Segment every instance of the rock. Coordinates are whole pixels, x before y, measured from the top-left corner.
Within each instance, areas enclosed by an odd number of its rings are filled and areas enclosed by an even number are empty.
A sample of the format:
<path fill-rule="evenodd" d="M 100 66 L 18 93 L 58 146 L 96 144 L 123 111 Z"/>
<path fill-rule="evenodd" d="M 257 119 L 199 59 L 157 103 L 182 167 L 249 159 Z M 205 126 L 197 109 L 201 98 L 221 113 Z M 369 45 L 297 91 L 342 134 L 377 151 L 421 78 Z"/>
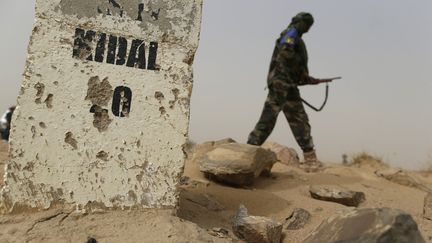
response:
<path fill-rule="evenodd" d="M 414 188 L 430 193 L 432 193 L 432 187 L 428 186 L 426 182 L 418 178 L 414 175 L 408 172 L 399 169 L 390 168 L 388 169 L 374 171 L 377 176 L 385 178 L 385 179 L 397 184 Z"/>
<path fill-rule="evenodd" d="M 213 142 L 214 146 L 218 146 L 220 145 L 233 143 L 237 143 L 234 139 L 230 138 L 226 138 L 221 140 L 215 141 Z"/>
<path fill-rule="evenodd" d="M 245 241 L 249 243 L 280 243 L 282 234 L 282 224 L 279 223 L 271 219 L 265 217 L 253 216 L 249 216 L 246 207 L 241 204 L 233 223 L 233 231 L 236 236 Z"/>
<path fill-rule="evenodd" d="M 430 220 L 432 220 L 432 193 L 428 193 L 425 198 L 424 207 L 424 218 Z"/>
<path fill-rule="evenodd" d="M 313 198 L 320 200 L 334 202 L 348 206 L 352 206 L 357 207 L 361 203 L 365 201 L 365 194 L 362 192 L 357 192 L 344 189 L 339 187 L 329 186 L 310 186 L 310 193 Z"/>
<path fill-rule="evenodd" d="M 257 146 L 234 143 L 217 145 L 216 147 L 205 155 L 200 163 L 200 170 L 205 174 L 207 178 L 224 183 L 237 186 L 251 185 L 256 177 L 265 171 L 270 171 L 272 166 L 277 160 L 276 155 L 270 151 Z"/>
<path fill-rule="evenodd" d="M 260 147 L 270 150 L 276 154 L 278 161 L 279 162 L 286 165 L 293 166 L 298 166 L 300 163 L 300 159 L 297 153 L 293 148 L 289 148 L 287 147 L 274 142 L 266 142 Z"/>
<path fill-rule="evenodd" d="M 325 221 L 303 241 L 304 243 L 327 242 L 361 243 L 366 242 L 370 242 L 391 243 L 395 242 L 406 243 L 423 243 L 425 242 L 418 228 L 417 224 L 410 215 L 400 210 L 384 208 L 382 209 L 355 209 L 333 217 Z"/>
<path fill-rule="evenodd" d="M 311 215 L 308 211 L 305 210 L 300 208 L 295 208 L 291 216 L 288 218 L 287 218 L 285 223 L 286 229 L 291 230 L 297 230 L 302 228 L 310 221 Z"/>
<path fill-rule="evenodd" d="M 188 185 L 190 181 L 190 177 L 186 176 L 182 176 L 180 179 L 180 180 L 179 184 L 182 185 Z"/>
<path fill-rule="evenodd" d="M 226 138 L 218 141 L 211 141 L 196 145 L 193 150 L 193 154 L 192 159 L 193 162 L 198 163 L 203 160 L 206 154 L 215 148 L 215 146 L 217 146 L 225 144 L 236 143 L 236 141 L 230 138 Z"/>

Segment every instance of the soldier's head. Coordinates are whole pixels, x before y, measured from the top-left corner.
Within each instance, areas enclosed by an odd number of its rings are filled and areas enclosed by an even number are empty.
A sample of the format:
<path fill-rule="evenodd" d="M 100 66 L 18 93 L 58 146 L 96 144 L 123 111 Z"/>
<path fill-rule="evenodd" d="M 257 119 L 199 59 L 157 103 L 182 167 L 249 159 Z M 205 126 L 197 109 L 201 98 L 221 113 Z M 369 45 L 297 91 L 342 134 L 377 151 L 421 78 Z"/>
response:
<path fill-rule="evenodd" d="M 290 25 L 291 26 L 295 27 L 299 33 L 300 34 L 307 33 L 313 24 L 314 23 L 314 19 L 313 16 L 309 13 L 305 12 L 301 12 L 292 18 L 292 21 Z"/>

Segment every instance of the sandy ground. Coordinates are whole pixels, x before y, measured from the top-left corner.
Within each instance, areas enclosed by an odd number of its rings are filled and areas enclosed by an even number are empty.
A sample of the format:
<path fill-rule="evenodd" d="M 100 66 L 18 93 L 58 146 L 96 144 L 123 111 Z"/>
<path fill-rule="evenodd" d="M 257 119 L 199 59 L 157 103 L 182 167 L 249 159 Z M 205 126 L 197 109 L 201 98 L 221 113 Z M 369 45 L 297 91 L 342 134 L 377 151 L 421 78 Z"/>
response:
<path fill-rule="evenodd" d="M 333 215 L 336 211 L 347 209 L 347 207 L 333 203 L 315 200 L 309 196 L 308 189 L 310 185 L 338 185 L 349 189 L 365 192 L 367 200 L 361 207 L 387 207 L 405 210 L 413 216 L 427 242 L 432 242 L 432 222 L 422 218 L 425 191 L 393 183 L 374 175 L 377 165 L 363 165 L 358 168 L 331 164 L 325 171 L 315 174 L 307 174 L 297 169 L 280 164 L 275 165 L 272 178 L 261 178 L 250 188 L 233 188 L 207 181 L 199 171 L 197 165 L 188 160 L 185 170 L 185 176 L 189 177 L 189 185 L 182 186 L 180 203 L 178 211 L 166 210 L 120 211 L 84 215 L 63 209 L 54 209 L 44 212 L 14 215 L 0 215 L 0 242 L 86 242 L 88 237 L 93 237 L 99 242 L 241 242 L 234 239 L 231 229 L 231 221 L 240 203 L 246 205 L 251 215 L 267 216 L 282 222 L 288 217 L 295 208 L 303 208 L 312 213 L 312 220 L 303 229 L 292 231 L 284 230 L 284 242 L 300 242 L 325 219 Z M 229 230 L 230 238 L 217 237 L 212 229 L 216 227 Z M 7 161 L 6 144 L 0 143 L 0 162 Z M 415 173 L 423 180 L 432 185 L 432 173 Z"/>

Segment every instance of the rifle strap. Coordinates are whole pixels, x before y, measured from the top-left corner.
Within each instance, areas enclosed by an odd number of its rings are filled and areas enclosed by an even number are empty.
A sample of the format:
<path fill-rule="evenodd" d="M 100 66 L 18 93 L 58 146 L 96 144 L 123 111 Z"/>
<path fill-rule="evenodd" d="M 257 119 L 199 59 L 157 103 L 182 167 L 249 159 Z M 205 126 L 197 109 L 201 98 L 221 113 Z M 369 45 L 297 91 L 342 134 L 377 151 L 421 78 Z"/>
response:
<path fill-rule="evenodd" d="M 317 112 L 319 112 L 323 110 L 327 103 L 329 95 L 329 86 L 327 82 L 326 84 L 325 99 L 323 103 L 320 108 L 316 108 L 316 107 L 312 105 L 308 102 L 302 98 L 301 99 L 303 103 L 309 107 Z"/>

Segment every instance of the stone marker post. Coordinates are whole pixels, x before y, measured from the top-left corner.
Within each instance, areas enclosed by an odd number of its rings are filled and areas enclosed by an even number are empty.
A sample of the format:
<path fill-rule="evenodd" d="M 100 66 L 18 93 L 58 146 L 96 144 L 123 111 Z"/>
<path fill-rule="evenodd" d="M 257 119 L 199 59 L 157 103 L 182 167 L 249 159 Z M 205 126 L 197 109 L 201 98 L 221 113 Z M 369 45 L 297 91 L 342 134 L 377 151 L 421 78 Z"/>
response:
<path fill-rule="evenodd" d="M 1 192 L 2 211 L 8 212 L 25 208 L 46 209 L 56 204 L 73 204 L 79 209 L 98 207 L 107 208 L 150 208 L 173 207 L 178 203 L 177 183 L 183 171 L 185 154 L 183 148 L 188 138 L 189 108 L 193 74 L 191 67 L 198 44 L 200 31 L 202 0 L 36 0 L 36 19 L 28 51 L 28 57 L 17 109 L 14 116 L 10 145 L 11 160 L 7 167 L 5 186 Z"/>

